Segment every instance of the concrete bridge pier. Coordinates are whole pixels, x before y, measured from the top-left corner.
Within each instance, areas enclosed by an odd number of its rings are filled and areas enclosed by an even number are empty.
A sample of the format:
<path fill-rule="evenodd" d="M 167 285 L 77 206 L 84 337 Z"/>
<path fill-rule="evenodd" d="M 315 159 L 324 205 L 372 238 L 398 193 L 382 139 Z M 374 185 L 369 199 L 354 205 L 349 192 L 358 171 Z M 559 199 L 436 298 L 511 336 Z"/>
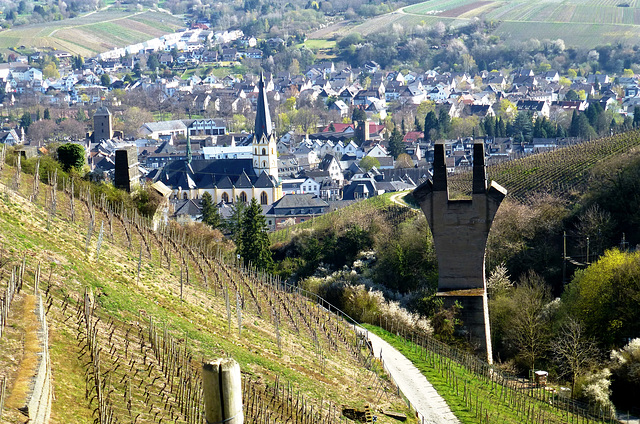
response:
<path fill-rule="evenodd" d="M 439 279 L 437 296 L 443 299 L 445 307 L 450 307 L 457 302 L 462 306 L 461 319 L 471 341 L 491 364 L 492 353 L 486 292 L 485 269 L 485 254 L 487 239 L 495 214 L 506 194 L 506 190 L 494 181 L 488 188 L 484 152 L 484 143 L 474 143 L 473 176 L 472 199 L 449 200 L 444 144 L 436 144 L 435 149 L 433 178 L 422 184 L 414 190 L 413 194 L 425 215 L 432 233 L 438 262 Z"/>

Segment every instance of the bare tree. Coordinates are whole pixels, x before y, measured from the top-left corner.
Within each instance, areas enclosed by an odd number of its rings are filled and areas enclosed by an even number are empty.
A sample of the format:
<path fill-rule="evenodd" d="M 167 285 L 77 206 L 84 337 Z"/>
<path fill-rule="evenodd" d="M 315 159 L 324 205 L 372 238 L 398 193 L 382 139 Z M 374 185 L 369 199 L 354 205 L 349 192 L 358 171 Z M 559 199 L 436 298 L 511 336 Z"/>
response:
<path fill-rule="evenodd" d="M 35 122 L 30 125 L 28 129 L 28 138 L 38 143 L 42 143 L 43 141 L 53 139 L 54 135 L 57 125 L 52 121 L 47 119 Z"/>
<path fill-rule="evenodd" d="M 593 365 L 600 353 L 597 347 L 595 340 L 586 336 L 582 325 L 576 319 L 570 318 L 562 326 L 559 334 L 551 343 L 551 349 L 554 361 L 558 364 L 560 371 L 571 379 L 572 385 L 572 394 L 575 390 L 575 386 L 576 378 L 581 375 Z"/>
<path fill-rule="evenodd" d="M 61 121 L 57 131 L 60 136 L 69 138 L 75 140 L 79 140 L 84 138 L 86 134 L 87 130 L 87 126 L 83 123 L 75 119 L 66 119 Z"/>
<path fill-rule="evenodd" d="M 513 309 L 508 321 L 506 335 L 518 353 L 517 354 L 531 369 L 535 370 L 536 359 L 540 358 L 548 348 L 549 338 L 548 326 L 550 319 L 546 309 L 550 296 L 549 291 L 543 279 L 533 272 L 531 272 L 522 278 L 513 293 L 512 300 L 517 307 Z"/>

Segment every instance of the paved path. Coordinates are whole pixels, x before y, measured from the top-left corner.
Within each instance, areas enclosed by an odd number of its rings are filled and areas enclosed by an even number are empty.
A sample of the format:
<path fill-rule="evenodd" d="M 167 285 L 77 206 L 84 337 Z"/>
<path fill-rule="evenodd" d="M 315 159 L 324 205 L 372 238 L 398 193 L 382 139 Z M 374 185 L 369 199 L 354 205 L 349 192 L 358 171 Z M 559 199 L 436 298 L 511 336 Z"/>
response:
<path fill-rule="evenodd" d="M 452 424 L 461 422 L 454 415 L 444 400 L 436 391 L 421 372 L 402 354 L 386 342 L 371 332 L 367 332 L 368 338 L 371 342 L 375 356 L 382 359 L 384 366 L 407 399 L 416 410 L 421 423 L 438 424 Z M 356 327 L 361 333 L 366 330 Z"/>

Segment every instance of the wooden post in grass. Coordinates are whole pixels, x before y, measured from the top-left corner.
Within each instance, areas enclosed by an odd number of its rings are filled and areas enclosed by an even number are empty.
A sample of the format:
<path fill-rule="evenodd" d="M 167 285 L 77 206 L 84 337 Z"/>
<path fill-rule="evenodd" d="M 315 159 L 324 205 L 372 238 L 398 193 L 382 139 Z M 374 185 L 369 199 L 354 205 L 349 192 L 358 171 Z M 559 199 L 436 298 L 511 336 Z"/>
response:
<path fill-rule="evenodd" d="M 242 401 L 241 376 L 239 364 L 233 358 L 226 358 L 203 363 L 203 391 L 205 410 L 205 422 L 208 424 L 242 424 L 244 421 Z"/>

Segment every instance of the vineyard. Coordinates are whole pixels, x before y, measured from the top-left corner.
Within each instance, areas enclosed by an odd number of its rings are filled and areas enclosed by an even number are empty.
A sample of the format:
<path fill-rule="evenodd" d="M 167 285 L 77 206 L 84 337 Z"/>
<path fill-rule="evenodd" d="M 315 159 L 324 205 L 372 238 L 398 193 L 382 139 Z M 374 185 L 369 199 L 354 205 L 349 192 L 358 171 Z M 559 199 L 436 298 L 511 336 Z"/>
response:
<path fill-rule="evenodd" d="M 383 410 L 404 412 L 412 422 L 414 415 L 393 383 L 385 377 L 354 331 L 352 320 L 322 300 L 276 278 L 242 266 L 226 250 L 223 242 L 175 225 L 161 225 L 154 229 L 152 223 L 118 203 L 112 203 L 81 180 L 59 178 L 57 173 L 42 175 L 37 164 L 32 175 L 22 172 L 21 156 L 7 160 L 0 150 L 0 373 L 0 418 L 18 422 L 27 394 L 24 375 L 37 367 L 25 359 L 30 352 L 25 347 L 22 358 L 16 358 L 16 342 L 28 347 L 32 326 L 27 319 L 37 302 L 31 293 L 42 294 L 48 330 L 50 365 L 45 367 L 50 372 L 55 396 L 50 412 L 53 422 L 77 423 L 156 422 L 198 423 L 202 422 L 202 362 L 212 358 L 232 357 L 240 363 L 243 374 L 244 415 L 247 423 L 330 423 L 347 420 L 342 410 Z M 419 338 L 391 324 L 391 333 L 407 335 L 414 343 L 404 341 L 405 355 L 416 355 L 439 385 L 439 390 L 448 391 L 467 422 L 589 423 L 606 421 L 607 417 L 501 372 L 474 358 L 431 339 Z M 594 165 L 640 144 L 637 131 L 488 167 L 489 178 L 505 186 L 513 197 L 523 201 L 531 192 L 579 193 Z M 382 211 L 387 219 L 401 221 L 417 212 L 391 204 L 389 199 L 381 195 L 304 224 L 311 226 L 335 226 L 340 215 L 370 216 L 372 210 Z M 469 173 L 451 177 L 450 185 L 461 194 L 471 185 Z M 290 229 L 272 235 L 274 241 L 283 241 L 292 235 Z M 514 411 L 505 414 L 495 410 L 493 403 Z M 379 414 L 378 422 L 391 423 L 393 419 Z"/>
<path fill-rule="evenodd" d="M 527 156 L 522 158 L 493 165 L 487 167 L 487 176 L 489 181 L 493 180 L 508 190 L 508 196 L 520 201 L 524 201 L 533 194 L 540 193 L 551 193 L 557 195 L 570 195 L 582 192 L 589 181 L 590 171 L 595 165 L 616 155 L 630 151 L 640 145 L 640 132 L 632 131 L 608 137 L 589 141 L 548 152 Z M 472 174 L 469 172 L 449 176 L 450 197 L 470 195 Z"/>
<path fill-rule="evenodd" d="M 201 423 L 202 409 L 201 363 L 206 359 L 231 356 L 240 363 L 243 374 L 244 415 L 247 423 L 325 423 L 344 421 L 343 407 L 361 411 L 367 406 L 412 414 L 389 382 L 365 366 L 370 364 L 348 318 L 336 314 L 329 304 L 309 300 L 298 289 L 251 269 L 243 269 L 227 257 L 220 242 L 193 235 L 178 226 L 163 226 L 154 231 L 150 222 L 94 193 L 81 180 L 68 180 L 52 175 L 25 174 L 18 158 L 13 166 L 6 165 L 0 172 L 0 214 L 3 224 L 0 230 L 0 244 L 5 250 L 0 261 L 0 291 L 2 324 L 13 328 L 30 309 L 18 308 L 40 279 L 49 329 L 51 372 L 56 399 L 50 412 L 53 422 L 160 422 Z M 8 336 L 0 339 L 0 412 L 11 422 L 19 420 L 25 400 L 15 392 L 17 377 L 26 364 L 11 356 Z M 20 263 L 21 279 L 12 271 Z M 381 416 L 378 422 L 392 422 L 390 418 Z"/>
<path fill-rule="evenodd" d="M 479 359 L 475 356 L 445 344 L 433 338 L 416 333 L 399 323 L 386 321 L 380 323 L 381 327 L 365 325 L 368 330 L 380 336 L 401 352 L 417 366 L 445 399 L 458 418 L 463 422 L 530 424 L 564 424 L 617 423 L 613 411 L 575 401 L 551 387 L 542 386 L 504 371 Z"/>

